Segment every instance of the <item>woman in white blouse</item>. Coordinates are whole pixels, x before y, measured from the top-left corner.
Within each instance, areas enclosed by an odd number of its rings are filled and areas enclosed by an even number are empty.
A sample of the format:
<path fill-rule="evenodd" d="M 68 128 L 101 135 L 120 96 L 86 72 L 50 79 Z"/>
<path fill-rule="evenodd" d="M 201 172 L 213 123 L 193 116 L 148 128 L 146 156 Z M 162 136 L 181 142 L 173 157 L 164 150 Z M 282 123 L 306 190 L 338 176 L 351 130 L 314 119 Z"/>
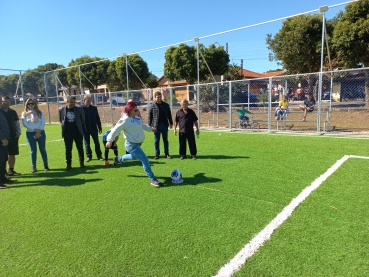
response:
<path fill-rule="evenodd" d="M 22 121 L 23 125 L 26 129 L 26 135 L 27 141 L 30 147 L 31 152 L 32 170 L 31 172 L 33 173 L 37 172 L 36 162 L 37 158 L 37 142 L 43 160 L 44 166 L 44 170 L 47 171 L 49 170 L 48 163 L 48 159 L 46 149 L 46 135 L 44 130 L 45 122 L 45 118 L 42 112 L 38 108 L 37 102 L 33 99 L 27 99 L 25 109 L 22 115 Z"/>

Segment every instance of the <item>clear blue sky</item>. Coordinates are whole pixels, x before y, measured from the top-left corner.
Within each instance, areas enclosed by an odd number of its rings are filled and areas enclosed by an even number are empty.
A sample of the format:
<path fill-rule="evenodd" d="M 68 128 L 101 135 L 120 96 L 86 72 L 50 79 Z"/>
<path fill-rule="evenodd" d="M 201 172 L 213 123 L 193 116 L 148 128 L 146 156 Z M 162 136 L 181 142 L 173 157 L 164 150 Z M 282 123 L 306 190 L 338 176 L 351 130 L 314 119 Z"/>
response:
<path fill-rule="evenodd" d="M 256 24 L 317 9 L 321 6 L 335 6 L 326 13 L 327 20 L 334 17 L 340 10 L 344 10 L 344 5 L 338 5 L 349 1 L 337 0 L 282 0 L 278 1 L 268 0 L 247 1 L 243 0 L 214 1 L 194 0 L 164 0 L 160 1 L 142 0 L 110 0 L 98 1 L 76 0 L 55 1 L 35 0 L 1 0 L 0 5 L 0 68 L 23 70 L 31 69 L 47 63 L 56 63 L 67 66 L 70 61 L 84 55 L 95 57 L 109 58 L 169 45 L 242 27 Z M 257 72 L 262 72 L 278 68 L 276 63 L 268 61 L 268 51 L 265 42 L 266 34 L 271 32 L 274 36 L 282 26 L 282 21 L 271 23 L 199 40 L 206 46 L 215 42 L 221 45 L 228 44 L 231 63 L 239 64 L 243 58 L 243 68 Z M 164 56 L 166 48 L 139 54 L 147 63 L 151 72 L 159 77 L 163 74 Z M 196 45 L 193 41 L 188 45 Z M 8 73 L 0 70 L 0 74 Z"/>

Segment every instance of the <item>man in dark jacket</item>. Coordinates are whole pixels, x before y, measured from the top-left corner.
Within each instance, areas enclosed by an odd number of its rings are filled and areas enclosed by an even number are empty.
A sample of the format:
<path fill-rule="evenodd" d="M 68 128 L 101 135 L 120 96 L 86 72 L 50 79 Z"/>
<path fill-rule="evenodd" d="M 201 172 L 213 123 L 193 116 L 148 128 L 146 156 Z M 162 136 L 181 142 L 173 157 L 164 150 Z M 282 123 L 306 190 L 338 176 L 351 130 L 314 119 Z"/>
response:
<path fill-rule="evenodd" d="M 159 159 L 160 155 L 160 136 L 161 134 L 163 139 L 164 145 L 164 151 L 166 158 L 171 159 L 169 153 L 168 130 L 168 125 L 171 129 L 173 125 L 172 113 L 171 113 L 170 106 L 166 103 L 162 101 L 162 95 L 160 91 L 156 91 L 154 95 L 155 101 L 151 106 L 150 104 L 148 119 L 148 123 L 151 127 L 156 128 L 154 143 L 155 147 L 155 159 Z"/>
<path fill-rule="evenodd" d="M 3 97 L 2 101 L 1 110 L 7 121 L 10 133 L 10 139 L 8 143 L 8 176 L 17 176 L 22 175 L 15 171 L 14 168 L 16 159 L 15 156 L 19 154 L 19 138 L 21 134 L 21 130 L 18 115 L 16 111 L 10 108 L 10 97 Z"/>
<path fill-rule="evenodd" d="M 102 129 L 101 122 L 98 111 L 97 107 L 92 105 L 91 95 L 84 95 L 84 104 L 83 108 L 85 116 L 85 122 L 84 137 L 85 149 L 87 158 L 85 162 L 89 162 L 92 158 L 92 151 L 90 145 L 90 136 L 92 137 L 94 142 L 97 159 L 103 161 L 102 154 L 100 147 L 98 135 L 102 133 Z"/>
<path fill-rule="evenodd" d="M 8 159 L 8 144 L 10 137 L 10 132 L 8 123 L 3 113 L 1 111 L 0 114 L 0 189 L 6 189 L 7 187 L 4 183 L 13 182 L 5 177 L 6 169 L 5 171 L 6 165 L 6 163 Z M 0 96 L 0 106 L 2 103 L 2 99 Z"/>
<path fill-rule="evenodd" d="M 62 136 L 64 139 L 66 155 L 66 164 L 67 162 L 66 170 L 70 170 L 72 168 L 71 164 L 72 158 L 72 154 L 73 140 L 75 143 L 78 151 L 80 167 L 84 169 L 84 161 L 83 140 L 85 117 L 83 109 L 75 106 L 76 98 L 72 96 L 68 96 L 66 106 L 59 108 L 59 119 L 62 126 Z"/>

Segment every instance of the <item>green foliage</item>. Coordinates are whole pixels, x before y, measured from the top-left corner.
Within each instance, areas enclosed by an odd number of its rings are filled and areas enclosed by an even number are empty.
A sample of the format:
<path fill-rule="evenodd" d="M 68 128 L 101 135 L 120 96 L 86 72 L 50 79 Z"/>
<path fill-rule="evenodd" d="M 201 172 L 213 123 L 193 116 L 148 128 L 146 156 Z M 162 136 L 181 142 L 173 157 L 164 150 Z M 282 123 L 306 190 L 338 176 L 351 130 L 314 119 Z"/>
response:
<path fill-rule="evenodd" d="M 339 57 L 343 62 L 345 66 L 350 68 L 355 67 L 362 63 L 365 66 L 369 66 L 369 49 L 368 45 L 369 39 L 369 0 L 361 0 L 361 1 L 350 3 L 346 5 L 344 13 L 339 17 L 333 32 L 333 40 L 332 38 L 333 45 L 337 52 Z"/>
<path fill-rule="evenodd" d="M 240 80 L 244 79 L 244 75 L 242 73 L 241 75 L 241 70 L 240 66 L 239 66 L 235 64 L 230 64 L 229 63 L 227 72 L 224 74 L 225 80 L 229 81 L 236 80 Z"/>
<path fill-rule="evenodd" d="M 80 86 L 80 79 L 83 87 L 91 88 L 92 90 L 100 85 L 107 83 L 107 70 L 109 66 L 110 62 L 107 60 L 101 61 L 104 59 L 97 57 L 91 57 L 86 55 L 71 61 L 68 65 L 68 67 L 72 67 L 67 69 L 67 80 L 70 85 Z M 82 73 L 80 77 L 79 69 L 78 65 L 81 65 L 80 70 Z M 97 61 L 100 61 L 102 62 L 92 63 Z"/>
<path fill-rule="evenodd" d="M 128 71 L 129 89 L 139 89 L 144 87 L 143 82 L 144 84 L 152 74 L 149 71 L 147 63 L 137 54 L 133 54 L 128 56 Z M 127 57 L 123 56 L 118 58 L 115 62 L 115 73 L 113 72 L 114 79 L 117 83 L 118 79 L 120 81 L 120 85 L 125 91 L 127 88 L 127 77 L 126 62 L 126 58 Z M 112 67 L 110 72 L 114 71 Z"/>
<path fill-rule="evenodd" d="M 0 75 L 0 94 L 4 96 L 14 96 L 18 91 L 18 95 L 20 90 L 19 87 L 17 92 L 17 85 L 19 81 L 19 74 L 12 74 L 10 75 Z"/>
<path fill-rule="evenodd" d="M 195 83 L 195 80 L 197 80 L 196 54 L 196 48 L 192 46 L 188 46 L 182 43 L 177 47 L 173 46 L 169 47 L 165 54 L 164 74 L 168 79 L 173 81 L 177 80 L 181 80 L 185 79 L 189 83 Z"/>
<path fill-rule="evenodd" d="M 179 80 L 185 80 L 189 83 L 195 83 L 197 80 L 197 47 L 187 45 L 182 43 L 178 47 L 172 46 L 166 51 L 165 56 L 164 73 L 167 78 L 172 81 Z M 213 80 L 206 64 L 207 63 L 213 75 L 221 75 L 227 72 L 229 60 L 229 55 L 224 50 L 223 46 L 216 47 L 213 43 L 207 48 L 200 44 L 199 47 L 202 54 L 206 61 L 206 63 L 200 54 L 199 56 L 200 60 L 199 65 L 199 69 L 200 81 L 209 80 L 209 79 Z"/>
<path fill-rule="evenodd" d="M 302 15 L 290 18 L 284 21 L 282 27 L 273 38 L 271 33 L 267 35 L 266 41 L 268 48 L 271 52 L 269 58 L 276 61 L 292 74 L 318 72 L 320 69 L 321 41 L 322 35 L 322 19 L 321 15 Z M 332 24 L 328 22 L 327 26 L 328 36 L 332 31 Z"/>

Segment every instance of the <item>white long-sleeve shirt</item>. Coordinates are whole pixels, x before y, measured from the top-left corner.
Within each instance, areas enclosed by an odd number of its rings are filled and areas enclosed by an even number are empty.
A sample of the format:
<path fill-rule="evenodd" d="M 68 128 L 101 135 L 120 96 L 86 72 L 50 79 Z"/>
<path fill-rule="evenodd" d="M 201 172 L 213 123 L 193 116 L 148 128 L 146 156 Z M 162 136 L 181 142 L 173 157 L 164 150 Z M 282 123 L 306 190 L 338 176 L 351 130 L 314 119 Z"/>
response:
<path fill-rule="evenodd" d="M 107 142 L 112 142 L 117 135 L 122 131 L 126 140 L 132 143 L 142 143 L 145 139 L 145 135 L 143 131 L 144 130 L 148 132 L 152 131 L 152 127 L 142 122 L 142 119 L 136 116 L 137 117 L 129 117 L 128 115 L 124 114 L 119 120 L 116 124 L 111 130 L 111 131 L 107 137 Z"/>
<path fill-rule="evenodd" d="M 43 130 L 45 125 L 45 119 L 43 113 L 41 113 L 41 118 L 37 116 L 36 112 L 32 111 L 28 111 L 30 112 L 23 112 L 22 115 L 22 122 L 23 126 L 27 129 L 27 132 L 35 132 L 35 129 L 38 129 Z"/>

